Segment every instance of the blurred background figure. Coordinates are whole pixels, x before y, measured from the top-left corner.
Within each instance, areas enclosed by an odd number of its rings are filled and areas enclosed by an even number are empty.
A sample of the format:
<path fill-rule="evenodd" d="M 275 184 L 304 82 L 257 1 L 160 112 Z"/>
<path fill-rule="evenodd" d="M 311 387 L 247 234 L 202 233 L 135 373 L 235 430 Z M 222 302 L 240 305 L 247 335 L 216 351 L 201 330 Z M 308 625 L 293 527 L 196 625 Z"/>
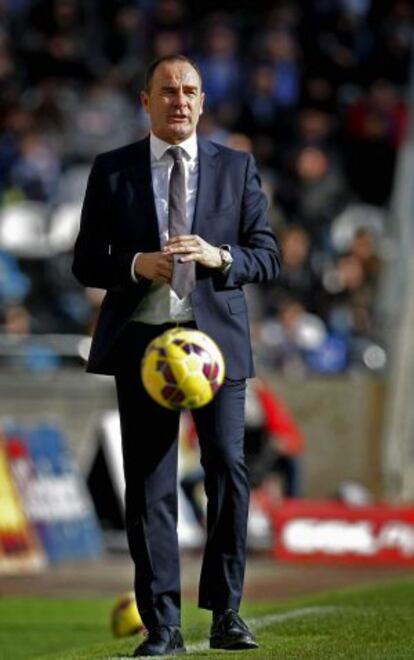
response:
<path fill-rule="evenodd" d="M 305 448 L 305 442 L 304 437 L 293 417 L 286 406 L 270 386 L 262 380 L 256 378 L 249 382 L 246 404 L 246 458 L 250 473 L 250 482 L 253 490 L 264 489 L 274 501 L 287 497 L 300 497 L 302 492 L 300 458 Z"/>
<path fill-rule="evenodd" d="M 249 480 L 252 493 L 252 503 L 249 520 L 249 546 L 262 545 L 266 548 L 268 527 L 260 525 L 263 515 L 260 505 L 261 499 L 276 506 L 285 498 L 302 496 L 301 465 L 301 457 L 305 448 L 304 436 L 285 404 L 275 393 L 273 388 L 260 379 L 256 378 L 249 381 L 246 394 L 246 431 L 245 448 L 246 462 L 249 472 Z M 197 434 L 190 414 L 185 413 L 180 424 L 180 457 L 179 462 L 180 488 L 186 499 L 186 505 L 181 504 L 181 518 L 180 529 L 189 536 L 188 530 L 196 523 L 205 532 L 206 499 L 203 488 L 204 472 L 200 466 Z M 202 537 L 196 536 L 197 545 L 202 541 Z"/>

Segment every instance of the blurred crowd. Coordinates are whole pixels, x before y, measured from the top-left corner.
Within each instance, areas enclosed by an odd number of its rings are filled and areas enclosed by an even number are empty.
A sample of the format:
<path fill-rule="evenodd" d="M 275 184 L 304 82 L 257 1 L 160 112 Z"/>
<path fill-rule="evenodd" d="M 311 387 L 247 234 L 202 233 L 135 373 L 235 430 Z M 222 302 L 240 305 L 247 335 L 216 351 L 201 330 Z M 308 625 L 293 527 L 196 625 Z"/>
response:
<path fill-rule="evenodd" d="M 337 373 L 356 365 L 379 370 L 387 361 L 378 330 L 376 300 L 387 247 L 385 213 L 390 199 L 397 152 L 406 134 L 408 115 L 406 96 L 410 72 L 410 51 L 414 38 L 414 7 L 409 0 L 303 0 L 240 2 L 235 10 L 233 2 L 190 2 L 173 0 L 0 0 L 0 319 L 2 341 L 7 347 L 21 336 L 51 334 L 88 334 L 92 329 L 103 292 L 81 289 L 71 275 L 71 253 L 79 222 L 79 212 L 93 156 L 143 137 L 149 128 L 138 99 L 146 67 L 154 57 L 183 52 L 197 61 L 202 71 L 207 103 L 198 131 L 212 140 L 254 153 L 269 202 L 269 218 L 281 242 L 284 264 L 278 283 L 262 287 L 247 287 L 257 359 L 265 367 L 304 372 Z M 48 364 L 60 364 L 56 356 Z"/>

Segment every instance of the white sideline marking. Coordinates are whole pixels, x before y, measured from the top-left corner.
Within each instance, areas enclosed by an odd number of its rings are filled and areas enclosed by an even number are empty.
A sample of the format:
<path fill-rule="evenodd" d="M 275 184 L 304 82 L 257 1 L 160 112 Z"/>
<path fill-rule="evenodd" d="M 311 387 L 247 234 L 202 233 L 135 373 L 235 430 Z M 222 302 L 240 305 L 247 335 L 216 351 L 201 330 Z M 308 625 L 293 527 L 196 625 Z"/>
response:
<path fill-rule="evenodd" d="M 253 631 L 257 631 L 275 623 L 282 623 L 289 620 L 312 616 L 320 616 L 328 614 L 333 614 L 343 609 L 335 606 L 314 606 L 283 612 L 264 615 L 265 616 L 246 619 L 246 623 L 251 627 Z M 195 653 L 201 651 L 209 650 L 209 644 L 207 640 L 202 642 L 186 645 L 187 653 Z M 121 657 L 117 656 L 116 658 L 110 658 L 104 660 L 130 660 L 130 656 Z M 186 654 L 182 656 L 164 656 L 165 658 L 172 657 L 181 657 L 185 660 Z"/>

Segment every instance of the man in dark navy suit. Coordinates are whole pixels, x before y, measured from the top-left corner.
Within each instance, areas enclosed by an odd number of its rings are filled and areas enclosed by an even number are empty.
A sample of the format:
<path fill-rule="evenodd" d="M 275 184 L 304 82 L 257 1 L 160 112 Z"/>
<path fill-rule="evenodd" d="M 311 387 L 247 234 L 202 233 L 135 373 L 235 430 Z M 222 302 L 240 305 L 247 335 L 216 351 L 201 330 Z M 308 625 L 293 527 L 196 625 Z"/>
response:
<path fill-rule="evenodd" d="M 107 289 L 96 328 L 88 364 L 88 371 L 115 375 L 121 423 L 126 491 L 126 526 L 131 555 L 135 564 L 135 588 L 138 607 L 149 634 L 134 654 L 150 656 L 185 653 L 180 627 L 180 579 L 177 534 L 177 442 L 179 413 L 159 407 L 146 393 L 140 379 L 140 361 L 148 342 L 168 328 L 178 325 L 195 327 L 211 336 L 223 351 L 227 378 L 211 404 L 192 412 L 199 437 L 207 500 L 207 538 L 200 579 L 199 606 L 213 611 L 210 648 L 232 649 L 257 648 L 257 643 L 238 613 L 242 595 L 249 493 L 244 454 L 245 379 L 254 375 L 246 303 L 242 287 L 246 283 L 274 280 L 279 270 L 279 249 L 266 218 L 266 204 L 252 156 L 197 138 L 196 128 L 204 100 L 200 73 L 196 65 L 182 55 L 158 59 L 150 66 L 141 100 L 150 120 L 151 136 L 139 142 L 98 156 L 93 165 L 85 197 L 72 272 L 85 286 Z"/>

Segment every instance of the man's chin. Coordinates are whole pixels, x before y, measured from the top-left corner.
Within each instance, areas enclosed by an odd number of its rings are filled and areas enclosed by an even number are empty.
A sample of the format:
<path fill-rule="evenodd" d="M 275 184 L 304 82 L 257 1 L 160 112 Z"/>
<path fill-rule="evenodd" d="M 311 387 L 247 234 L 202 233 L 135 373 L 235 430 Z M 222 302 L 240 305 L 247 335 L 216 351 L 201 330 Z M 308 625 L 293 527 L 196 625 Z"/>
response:
<path fill-rule="evenodd" d="M 187 124 L 186 125 L 180 124 L 176 124 L 170 126 L 168 131 L 166 131 L 166 136 L 165 140 L 172 143 L 176 142 L 180 142 L 190 137 L 193 133 L 195 129 Z"/>

